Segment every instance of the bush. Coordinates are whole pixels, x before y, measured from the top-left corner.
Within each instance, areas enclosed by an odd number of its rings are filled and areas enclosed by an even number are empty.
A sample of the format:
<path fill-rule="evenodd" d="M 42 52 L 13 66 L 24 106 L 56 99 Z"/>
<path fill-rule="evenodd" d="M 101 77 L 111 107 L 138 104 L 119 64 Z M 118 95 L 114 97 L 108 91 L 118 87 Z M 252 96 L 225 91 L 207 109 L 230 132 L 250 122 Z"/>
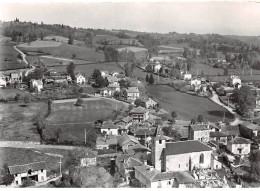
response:
<path fill-rule="evenodd" d="M 36 185 L 34 184 L 36 183 L 29 178 L 27 178 L 23 183 L 21 186 L 22 187 L 28 187 Z"/>
<path fill-rule="evenodd" d="M 82 106 L 84 102 L 85 101 L 81 98 L 78 98 L 75 105 L 78 106 Z"/>

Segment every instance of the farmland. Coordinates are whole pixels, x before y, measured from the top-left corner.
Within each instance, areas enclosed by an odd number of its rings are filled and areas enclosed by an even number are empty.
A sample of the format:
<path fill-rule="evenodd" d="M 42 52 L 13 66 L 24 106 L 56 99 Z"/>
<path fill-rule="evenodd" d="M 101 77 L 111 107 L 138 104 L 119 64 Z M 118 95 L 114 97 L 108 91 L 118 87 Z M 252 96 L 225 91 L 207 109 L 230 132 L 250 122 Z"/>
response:
<path fill-rule="evenodd" d="M 19 53 L 15 50 L 11 44 L 9 45 L 1 45 L 0 50 L 0 62 L 1 62 L 0 66 L 0 70 L 7 70 L 16 69 L 25 68 L 26 66 L 26 64 L 22 62 L 22 61 L 17 58 L 17 56 Z"/>
<path fill-rule="evenodd" d="M 87 77 L 91 76 L 92 72 L 93 74 L 94 69 L 105 70 L 112 72 L 112 71 L 116 71 L 120 72 L 123 71 L 117 64 L 113 62 L 108 62 L 110 63 L 100 63 L 92 64 L 80 65 L 76 65 L 75 70 L 76 73 L 78 71 L 84 73 Z M 53 69 L 59 71 L 66 71 L 66 66 L 57 66 L 55 67 L 49 67 L 49 69 Z"/>
<path fill-rule="evenodd" d="M 109 100 L 102 99 L 100 100 L 85 100 L 83 106 L 74 106 L 74 102 L 60 103 L 55 103 L 52 108 L 53 110 L 51 115 L 47 119 L 47 124 L 48 122 L 47 128 L 45 132 L 48 139 L 53 138 L 55 130 L 60 128 L 62 132 L 60 140 L 61 142 L 71 140 L 76 140 L 77 143 L 84 143 L 84 130 L 86 127 L 89 131 L 93 126 L 93 122 L 99 119 L 103 120 L 110 117 L 114 114 L 114 110 L 120 111 L 125 107 L 122 103 L 116 104 Z"/>
<path fill-rule="evenodd" d="M 198 71 L 198 75 L 202 74 L 201 73 L 202 70 L 204 74 L 205 75 L 223 75 L 224 70 L 221 68 L 215 68 L 209 65 L 200 63 L 201 62 L 197 62 L 191 69 L 191 74 L 193 75 L 197 75 L 197 69 Z"/>
<path fill-rule="evenodd" d="M 42 113 L 46 105 L 47 104 L 41 103 L 43 102 L 39 102 L 37 103 L 31 103 L 26 107 L 21 107 L 19 103 L 7 103 L 9 104 L 0 103 L 0 118 L 1 122 L 0 127 L 0 140 L 17 141 L 40 141 L 40 138 L 37 132 L 36 128 L 33 124 L 33 119 L 41 113 Z"/>
<path fill-rule="evenodd" d="M 226 119 L 232 121 L 233 117 L 234 116 L 227 111 L 227 110 L 220 106 L 210 101 L 209 99 L 190 95 L 176 91 L 172 88 L 168 86 L 164 85 L 154 85 L 152 86 L 148 86 L 148 94 L 158 100 L 162 105 L 162 106 L 166 111 L 171 112 L 174 110 L 177 114 L 177 119 L 187 120 L 191 120 L 191 118 L 197 119 L 198 115 L 203 115 L 205 120 L 210 120 L 208 121 L 216 122 L 222 120 L 225 111 L 225 115 Z"/>

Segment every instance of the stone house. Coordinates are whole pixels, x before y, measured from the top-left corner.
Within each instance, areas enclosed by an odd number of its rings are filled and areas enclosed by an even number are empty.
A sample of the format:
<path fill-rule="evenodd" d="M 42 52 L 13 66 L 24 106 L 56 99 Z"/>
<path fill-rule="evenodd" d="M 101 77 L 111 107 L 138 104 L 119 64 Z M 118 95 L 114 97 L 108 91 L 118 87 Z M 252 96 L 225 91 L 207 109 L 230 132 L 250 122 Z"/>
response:
<path fill-rule="evenodd" d="M 140 144 L 138 140 L 133 136 L 127 134 L 123 134 L 123 135 L 117 137 L 118 143 L 121 148 L 123 152 L 126 152 L 126 150 L 131 148 L 132 147 L 137 144 Z"/>
<path fill-rule="evenodd" d="M 10 83 L 15 83 L 16 82 L 21 83 L 22 81 L 22 75 L 19 73 L 10 73 Z"/>
<path fill-rule="evenodd" d="M 17 185 L 22 185 L 23 181 L 27 179 L 28 178 L 37 182 L 43 182 L 47 180 L 46 171 L 46 165 L 45 161 L 40 161 L 42 162 L 37 162 L 26 164 L 20 165 L 8 166 L 8 167 L 10 174 L 14 176 L 14 184 Z"/>
<path fill-rule="evenodd" d="M 94 166 L 98 163 L 96 163 L 97 159 L 97 153 L 95 153 L 91 151 L 85 151 L 87 152 L 83 152 L 80 157 L 81 158 L 80 161 L 80 166 L 83 167 L 87 167 Z"/>
<path fill-rule="evenodd" d="M 188 139 L 191 140 L 198 140 L 202 142 L 209 142 L 210 138 L 210 132 L 212 132 L 216 130 L 213 128 L 208 124 L 192 124 L 194 125 L 189 125 L 188 132 Z"/>
<path fill-rule="evenodd" d="M 120 92 L 120 87 L 117 83 L 117 85 L 109 85 L 108 88 L 111 92 L 112 97 L 113 96 L 115 92 Z"/>
<path fill-rule="evenodd" d="M 79 73 L 75 75 L 77 85 L 78 84 L 85 84 L 86 80 L 85 76 L 82 74 Z"/>
<path fill-rule="evenodd" d="M 192 78 L 190 82 L 190 85 L 199 86 L 201 85 L 201 79 L 197 78 Z"/>
<path fill-rule="evenodd" d="M 231 75 L 230 80 L 230 85 L 234 87 L 238 86 L 236 87 L 240 88 L 242 83 L 241 82 L 241 78 L 240 80 L 239 76 Z"/>
<path fill-rule="evenodd" d="M 103 123 L 100 128 L 102 134 L 103 133 L 104 133 L 108 135 L 118 135 L 118 127 L 111 122 L 103 122 Z"/>
<path fill-rule="evenodd" d="M 146 109 L 140 106 L 139 107 L 132 109 L 129 113 L 129 114 L 133 119 L 133 121 L 140 122 L 146 121 L 149 117 L 149 111 Z"/>
<path fill-rule="evenodd" d="M 144 98 L 140 100 L 143 101 L 145 103 L 145 107 L 148 109 L 153 108 L 157 105 L 157 102 L 150 98 Z"/>
<path fill-rule="evenodd" d="M 111 97 L 112 96 L 112 92 L 111 89 L 107 88 L 101 88 L 100 91 L 100 96 L 105 97 Z"/>
<path fill-rule="evenodd" d="M 201 142 L 197 140 L 182 141 L 176 142 L 167 142 L 164 140 L 156 139 L 152 148 L 152 163 L 156 169 L 163 172 L 176 171 L 190 171 L 194 169 L 194 168 L 199 169 L 206 169 L 211 167 L 211 155 L 213 150 L 208 146 Z"/>
<path fill-rule="evenodd" d="M 128 87 L 130 88 L 126 89 L 126 94 L 127 100 L 130 100 L 134 101 L 140 97 L 140 93 L 138 87 Z"/>
<path fill-rule="evenodd" d="M 250 154 L 251 141 L 248 140 L 244 138 L 240 137 L 237 137 L 233 139 L 229 141 L 228 140 L 227 146 L 227 150 L 228 150 L 232 153 L 238 155 L 245 155 Z"/>
<path fill-rule="evenodd" d="M 0 87 L 6 87 L 6 80 L 1 78 L 0 79 Z"/>
<path fill-rule="evenodd" d="M 128 132 L 128 128 L 133 124 L 133 118 L 129 116 L 125 117 L 116 122 L 115 121 L 115 125 L 119 126 L 118 127 L 118 134 L 120 135 Z"/>
<path fill-rule="evenodd" d="M 211 132 L 210 131 L 210 136 L 209 140 L 212 141 L 216 141 L 225 145 L 227 144 L 227 135 L 225 133 L 218 131 L 213 132 L 215 131 Z"/>
<path fill-rule="evenodd" d="M 186 80 L 191 80 L 192 78 L 192 74 L 190 74 L 186 72 L 187 73 L 183 74 L 183 79 Z"/>
<path fill-rule="evenodd" d="M 31 80 L 30 81 L 30 88 L 33 89 L 37 89 L 38 93 L 39 92 L 43 89 L 43 84 L 42 80 L 37 80 L 33 79 Z"/>

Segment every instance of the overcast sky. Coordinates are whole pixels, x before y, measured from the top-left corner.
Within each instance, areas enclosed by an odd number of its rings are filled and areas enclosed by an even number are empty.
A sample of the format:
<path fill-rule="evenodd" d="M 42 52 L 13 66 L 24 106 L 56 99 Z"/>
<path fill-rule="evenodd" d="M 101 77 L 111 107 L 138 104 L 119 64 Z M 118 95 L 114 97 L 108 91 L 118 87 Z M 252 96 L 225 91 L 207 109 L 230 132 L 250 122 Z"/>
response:
<path fill-rule="evenodd" d="M 69 3 L 21 4 L 0 4 L 0 20 L 5 21 L 14 20 L 16 16 L 22 21 L 42 22 L 49 24 L 62 24 L 69 25 L 73 27 L 95 28 L 118 29 L 126 29 L 140 31 L 166 33 L 174 31 L 181 33 L 188 33 L 192 32 L 201 34 L 210 33 L 244 35 L 260 35 L 260 3 L 250 2 L 198 2 L 150 3 L 133 3 Z"/>

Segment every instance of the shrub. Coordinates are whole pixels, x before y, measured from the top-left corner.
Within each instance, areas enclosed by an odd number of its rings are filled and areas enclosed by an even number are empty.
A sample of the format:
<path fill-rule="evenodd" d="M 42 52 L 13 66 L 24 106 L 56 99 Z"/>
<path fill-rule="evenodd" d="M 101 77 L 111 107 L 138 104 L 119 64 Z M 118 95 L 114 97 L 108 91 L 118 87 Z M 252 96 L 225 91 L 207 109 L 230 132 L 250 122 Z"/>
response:
<path fill-rule="evenodd" d="M 36 183 L 29 178 L 27 178 L 23 183 L 21 186 L 22 187 L 28 187 L 36 185 L 34 184 Z"/>
<path fill-rule="evenodd" d="M 82 106 L 84 102 L 85 101 L 81 98 L 78 98 L 75 105 L 78 106 Z"/>

